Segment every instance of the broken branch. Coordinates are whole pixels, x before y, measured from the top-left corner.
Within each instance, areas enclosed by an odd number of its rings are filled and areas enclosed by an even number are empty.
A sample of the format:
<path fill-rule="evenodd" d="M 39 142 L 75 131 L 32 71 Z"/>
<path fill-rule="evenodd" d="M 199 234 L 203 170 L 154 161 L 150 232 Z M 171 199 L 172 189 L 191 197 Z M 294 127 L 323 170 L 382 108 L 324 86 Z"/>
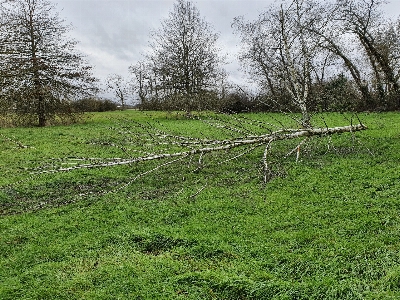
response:
<path fill-rule="evenodd" d="M 231 150 L 231 149 L 248 145 L 259 144 L 259 145 L 271 143 L 273 141 L 294 139 L 303 137 L 320 136 L 359 131 L 367 129 L 366 125 L 360 124 L 340 127 L 324 128 L 296 129 L 281 130 L 273 132 L 269 134 L 240 139 L 226 140 L 216 140 L 210 144 L 219 145 L 212 147 L 208 146 L 181 152 L 155 154 L 146 156 L 114 161 L 110 161 L 93 164 L 85 164 L 64 168 L 60 168 L 53 170 L 40 171 L 38 174 L 49 173 L 72 171 L 77 169 L 107 167 L 123 165 L 127 165 L 140 162 L 155 160 L 159 160 L 167 158 L 184 157 L 198 154 L 203 155 L 207 153 L 218 151 Z"/>

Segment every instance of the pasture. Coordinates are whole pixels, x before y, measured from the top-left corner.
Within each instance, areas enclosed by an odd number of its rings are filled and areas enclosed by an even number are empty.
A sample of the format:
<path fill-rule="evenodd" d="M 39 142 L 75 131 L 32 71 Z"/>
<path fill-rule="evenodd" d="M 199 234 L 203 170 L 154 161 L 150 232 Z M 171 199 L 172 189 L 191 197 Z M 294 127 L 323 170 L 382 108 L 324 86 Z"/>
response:
<path fill-rule="evenodd" d="M 284 127 L 296 126 L 292 119 L 279 114 L 245 114 L 246 126 L 233 117 L 210 114 L 194 120 L 172 113 L 124 111 L 93 114 L 80 124 L 39 128 L 0 128 L 0 299 L 371 299 L 400 299 L 400 116 L 398 112 L 360 114 L 359 118 L 369 127 L 366 131 L 312 139 L 302 147 L 299 161 L 292 155 L 285 156 L 300 141 L 282 141 L 273 145 L 268 158 L 275 176 L 268 184 L 263 183 L 262 162 L 263 146 L 245 153 L 241 150 L 205 155 L 200 169 L 196 164 L 200 157 L 189 158 L 160 167 L 162 160 L 109 167 L 82 168 L 66 172 L 52 172 L 57 169 L 120 159 L 151 153 L 180 150 L 180 146 L 157 143 L 141 136 L 152 136 L 151 127 L 167 133 L 203 138 L 229 138 L 242 134 L 216 126 L 222 122 L 242 131 L 262 134 L 267 124 Z M 313 119 L 320 125 L 338 126 L 359 123 L 353 114 L 317 114 Z"/>

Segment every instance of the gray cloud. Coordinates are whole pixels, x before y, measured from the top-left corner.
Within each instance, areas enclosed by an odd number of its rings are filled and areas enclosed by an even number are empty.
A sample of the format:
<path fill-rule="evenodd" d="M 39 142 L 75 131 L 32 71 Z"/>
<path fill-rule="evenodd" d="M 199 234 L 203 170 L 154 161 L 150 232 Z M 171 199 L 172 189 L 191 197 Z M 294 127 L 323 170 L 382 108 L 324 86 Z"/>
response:
<path fill-rule="evenodd" d="M 161 20 L 167 18 L 175 0 L 121 0 L 117 1 L 97 0 L 53 0 L 57 5 L 60 15 L 69 23 L 73 23 L 74 29 L 71 34 L 80 42 L 79 50 L 86 54 L 90 63 L 95 66 L 95 72 L 98 77 L 103 78 L 111 73 L 127 74 L 129 65 L 138 61 L 148 45 L 151 30 L 159 29 Z M 262 8 L 272 1 L 236 0 L 204 0 L 195 2 L 202 16 L 213 26 L 214 30 L 220 34 L 219 44 L 223 53 L 231 54 L 228 60 L 233 63 L 235 57 L 232 52 L 237 52 L 238 39 L 233 35 L 231 24 L 235 16 L 244 15 L 254 18 Z M 232 71 L 238 67 L 226 66 Z"/>
<path fill-rule="evenodd" d="M 67 23 L 73 23 L 74 29 L 70 34 L 80 42 L 78 49 L 86 55 L 89 62 L 94 68 L 94 73 L 98 78 L 103 79 L 109 74 L 116 73 L 127 76 L 129 66 L 141 59 L 148 45 L 151 30 L 159 29 L 161 20 L 167 18 L 175 0 L 50 0 L 55 3 L 61 17 L 65 19 Z M 239 38 L 233 34 L 231 24 L 234 18 L 242 15 L 249 20 L 253 20 L 270 4 L 275 0 L 199 0 L 194 2 L 200 11 L 202 17 L 206 19 L 220 35 L 219 44 L 223 54 L 228 54 L 228 64 L 226 68 L 231 75 L 231 79 L 237 83 L 243 80 L 243 75 L 238 71 L 239 67 L 236 57 L 239 47 Z M 385 8 L 390 17 L 398 15 L 400 8 L 400 0 L 395 0 Z"/>

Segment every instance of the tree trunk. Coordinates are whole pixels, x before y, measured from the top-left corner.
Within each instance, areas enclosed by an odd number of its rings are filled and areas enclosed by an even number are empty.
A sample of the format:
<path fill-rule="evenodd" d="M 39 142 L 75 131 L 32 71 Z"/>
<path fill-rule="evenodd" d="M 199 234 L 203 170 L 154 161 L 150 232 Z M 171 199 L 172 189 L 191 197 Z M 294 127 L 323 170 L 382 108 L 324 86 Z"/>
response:
<path fill-rule="evenodd" d="M 38 109 L 37 113 L 38 119 L 38 123 L 39 127 L 45 127 L 46 125 L 46 121 L 45 104 L 45 100 L 42 94 L 39 94 L 38 99 Z"/>
<path fill-rule="evenodd" d="M 240 139 L 230 140 L 218 140 L 212 141 L 211 145 L 213 145 L 187 151 L 171 153 L 163 153 L 140 157 L 135 157 L 127 159 L 115 161 L 110 161 L 94 164 L 84 164 L 82 165 L 39 172 L 38 174 L 64 172 L 80 169 L 89 169 L 103 167 L 108 167 L 122 165 L 127 165 L 140 162 L 165 159 L 179 157 L 186 157 L 192 155 L 200 154 L 201 155 L 206 153 L 226 151 L 232 149 L 249 145 L 267 145 L 274 141 L 294 139 L 304 137 L 323 136 L 348 132 L 354 132 L 367 129 L 366 125 L 360 124 L 347 126 L 330 128 L 288 129 L 280 130 L 269 134 L 263 135 Z"/>

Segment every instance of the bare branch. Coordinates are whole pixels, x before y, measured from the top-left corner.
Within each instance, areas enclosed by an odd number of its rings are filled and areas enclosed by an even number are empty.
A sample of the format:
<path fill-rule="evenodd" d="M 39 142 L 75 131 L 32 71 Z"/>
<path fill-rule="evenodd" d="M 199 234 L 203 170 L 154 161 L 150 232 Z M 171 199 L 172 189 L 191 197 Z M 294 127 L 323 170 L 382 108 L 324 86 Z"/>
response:
<path fill-rule="evenodd" d="M 307 129 L 294 129 L 280 130 L 269 134 L 247 139 L 242 139 L 219 141 L 215 141 L 215 144 L 220 146 L 210 147 L 204 147 L 187 151 L 171 153 L 165 153 L 114 161 L 102 162 L 94 164 L 86 164 L 64 168 L 36 172 L 36 174 L 40 174 L 62 172 L 66 172 L 85 168 L 87 169 L 125 165 L 142 162 L 156 160 L 160 160 L 168 158 L 181 157 L 185 157 L 198 154 L 202 155 L 206 153 L 229 150 L 248 145 L 258 145 L 267 144 L 273 141 L 294 139 L 303 137 L 322 136 L 347 132 L 353 132 L 367 129 L 366 125 L 361 124 L 356 125 L 352 125 L 340 127 Z"/>

